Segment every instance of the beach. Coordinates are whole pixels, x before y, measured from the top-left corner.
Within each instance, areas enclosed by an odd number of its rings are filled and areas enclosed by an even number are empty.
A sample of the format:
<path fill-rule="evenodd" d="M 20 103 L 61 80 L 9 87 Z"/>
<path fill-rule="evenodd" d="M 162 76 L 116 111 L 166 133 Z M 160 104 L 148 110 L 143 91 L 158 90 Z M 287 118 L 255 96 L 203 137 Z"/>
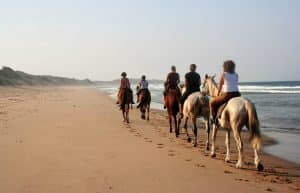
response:
<path fill-rule="evenodd" d="M 192 144 L 187 142 L 185 133 L 182 129 L 180 137 L 176 138 L 174 133 L 170 134 L 166 115 L 163 111 L 153 110 L 150 115 L 150 122 L 141 120 L 138 110 L 134 109 L 130 112 L 130 125 L 122 122 L 121 114 L 113 99 L 106 94 L 92 87 L 77 86 L 73 87 L 0 87 L 0 193 L 101 193 L 105 192 L 130 193 L 228 193 L 241 192 L 245 193 L 262 192 L 300 192 L 300 165 L 276 157 L 260 151 L 262 163 L 266 166 L 264 172 L 257 172 L 253 164 L 253 153 L 248 142 L 246 131 L 242 135 L 245 146 L 245 163 L 243 169 L 235 169 L 237 153 L 234 140 L 231 140 L 231 152 L 232 162 L 224 163 L 225 150 L 224 145 L 225 139 L 223 130 L 218 132 L 217 141 L 217 157 L 212 160 L 204 147 L 205 136 L 203 127 L 199 121 L 199 144 L 195 149 Z M 264 141 L 265 146 L 275 144 L 274 140 L 265 136 Z"/>

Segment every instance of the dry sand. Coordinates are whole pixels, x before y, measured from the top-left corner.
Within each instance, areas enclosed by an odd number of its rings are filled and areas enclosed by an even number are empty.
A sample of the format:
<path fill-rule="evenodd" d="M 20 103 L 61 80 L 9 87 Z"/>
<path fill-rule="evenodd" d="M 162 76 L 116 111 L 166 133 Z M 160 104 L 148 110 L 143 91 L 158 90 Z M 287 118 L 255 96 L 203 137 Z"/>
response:
<path fill-rule="evenodd" d="M 232 141 L 232 163 L 228 164 L 223 162 L 224 152 L 224 132 L 220 131 L 217 138 L 218 142 L 217 158 L 213 159 L 209 157 L 209 153 L 204 150 L 204 133 L 202 128 L 199 136 L 199 145 L 196 149 L 187 141 L 184 133 L 178 138 L 168 132 L 168 127 L 165 114 L 158 111 L 152 112 L 149 122 L 141 120 L 137 110 L 131 111 L 131 125 L 122 123 L 121 114 L 116 107 L 113 100 L 101 92 L 88 88 L 81 87 L 35 88 L 0 88 L 0 193 L 102 193 L 106 192 L 127 193 L 229 193 L 292 192 L 299 192 L 300 188 L 299 178 L 300 172 L 300 166 L 268 155 L 263 155 L 262 160 L 265 165 L 265 172 L 256 172 L 252 163 L 253 152 L 246 146 L 246 163 L 243 169 L 239 170 L 234 168 L 236 157 L 236 150 L 234 141 Z M 245 145 L 247 143 L 246 136 L 244 136 Z"/>

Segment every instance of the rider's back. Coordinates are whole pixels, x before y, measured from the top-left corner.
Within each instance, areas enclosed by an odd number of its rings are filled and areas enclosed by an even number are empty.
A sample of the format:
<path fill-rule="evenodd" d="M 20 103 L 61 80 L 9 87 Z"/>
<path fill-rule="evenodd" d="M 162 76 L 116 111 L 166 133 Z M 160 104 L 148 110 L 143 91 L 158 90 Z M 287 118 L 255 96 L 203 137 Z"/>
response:
<path fill-rule="evenodd" d="M 232 73 L 224 72 L 224 80 L 223 91 L 224 93 L 235 92 L 239 92 L 238 85 L 238 74 L 236 73 Z"/>

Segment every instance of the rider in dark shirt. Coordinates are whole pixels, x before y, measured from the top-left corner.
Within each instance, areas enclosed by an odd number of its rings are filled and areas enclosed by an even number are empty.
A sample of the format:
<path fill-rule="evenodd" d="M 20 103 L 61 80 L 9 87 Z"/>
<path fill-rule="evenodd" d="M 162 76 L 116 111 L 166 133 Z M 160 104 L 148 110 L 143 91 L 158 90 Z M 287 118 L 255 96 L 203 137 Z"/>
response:
<path fill-rule="evenodd" d="M 171 71 L 167 76 L 165 83 L 164 82 L 165 89 L 163 95 L 164 93 L 164 101 L 165 101 L 167 93 L 169 90 L 170 89 L 178 90 L 178 97 L 179 95 L 178 99 L 180 96 L 180 89 L 179 91 L 178 85 L 180 82 L 180 77 L 178 73 L 176 72 L 176 68 L 177 67 L 173 66 L 171 67 Z M 166 108 L 166 106 L 164 103 L 164 108 Z"/>
<path fill-rule="evenodd" d="M 200 75 L 196 72 L 196 66 L 195 64 L 191 64 L 190 67 L 190 72 L 185 75 L 185 84 L 186 90 L 183 94 L 181 98 L 181 102 L 180 109 L 181 115 L 182 117 L 183 107 L 184 103 L 186 99 L 187 99 L 189 95 L 195 92 L 199 92 L 200 90 L 201 83 L 201 79 Z"/>

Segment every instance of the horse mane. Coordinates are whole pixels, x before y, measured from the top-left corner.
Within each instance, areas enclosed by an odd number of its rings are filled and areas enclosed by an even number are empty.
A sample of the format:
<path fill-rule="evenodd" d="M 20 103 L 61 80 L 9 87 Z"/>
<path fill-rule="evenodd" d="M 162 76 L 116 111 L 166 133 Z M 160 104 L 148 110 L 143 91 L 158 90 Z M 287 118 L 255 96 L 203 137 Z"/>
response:
<path fill-rule="evenodd" d="M 212 96 L 215 96 L 217 95 L 217 84 L 215 80 L 215 76 L 208 76 L 207 80 L 210 80 L 211 84 L 208 86 L 212 86 L 211 87 L 209 90 L 210 92 L 214 92 L 213 95 L 212 94 L 212 93 L 209 94 Z"/>

